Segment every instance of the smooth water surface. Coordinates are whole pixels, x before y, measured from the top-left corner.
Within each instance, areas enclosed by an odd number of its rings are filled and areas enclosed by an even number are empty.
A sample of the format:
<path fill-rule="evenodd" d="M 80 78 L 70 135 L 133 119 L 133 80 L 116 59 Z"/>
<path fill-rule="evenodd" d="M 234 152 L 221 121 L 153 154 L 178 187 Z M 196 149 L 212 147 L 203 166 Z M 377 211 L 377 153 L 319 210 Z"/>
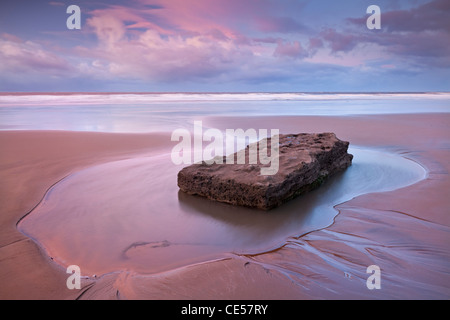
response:
<path fill-rule="evenodd" d="M 333 206 L 365 193 L 389 191 L 412 184 L 424 178 L 427 172 L 418 164 L 397 155 L 353 147 L 348 151 L 354 155 L 353 165 L 345 171 L 331 178 L 320 188 L 269 212 L 223 204 L 180 192 L 176 184 L 176 174 L 182 168 L 171 163 L 169 154 L 152 157 L 143 157 L 107 163 L 89 168 L 71 175 L 51 188 L 38 207 L 20 222 L 19 229 L 40 243 L 54 259 L 65 266 L 73 264 L 80 266 L 83 275 L 102 274 L 119 270 L 131 270 L 142 273 L 153 273 L 224 257 L 233 253 L 257 253 L 276 248 L 284 244 L 289 237 L 301 235 L 330 225 L 338 212 Z"/>

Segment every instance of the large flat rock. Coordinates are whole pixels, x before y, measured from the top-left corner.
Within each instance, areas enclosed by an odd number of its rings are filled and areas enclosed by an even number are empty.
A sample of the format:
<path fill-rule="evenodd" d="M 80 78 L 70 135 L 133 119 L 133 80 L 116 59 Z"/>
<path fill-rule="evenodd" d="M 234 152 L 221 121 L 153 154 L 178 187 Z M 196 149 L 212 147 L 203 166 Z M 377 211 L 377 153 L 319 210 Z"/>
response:
<path fill-rule="evenodd" d="M 243 164 L 226 164 L 208 164 L 204 162 L 191 165 L 182 169 L 178 174 L 178 185 L 181 190 L 189 194 L 202 196 L 212 200 L 243 206 L 252 207 L 267 210 L 274 208 L 292 199 L 321 185 L 328 176 L 345 169 L 351 165 L 353 157 L 348 151 L 349 142 L 338 139 L 334 133 L 328 133 L 310 134 L 303 133 L 295 134 L 279 135 L 279 150 L 278 154 L 279 166 L 275 175 L 262 175 L 260 169 L 269 165 L 258 162 L 251 165 L 248 160 Z M 247 147 L 246 152 L 246 159 L 249 160 L 249 155 L 254 149 Z M 270 151 L 271 138 L 268 138 L 267 143 Z"/>

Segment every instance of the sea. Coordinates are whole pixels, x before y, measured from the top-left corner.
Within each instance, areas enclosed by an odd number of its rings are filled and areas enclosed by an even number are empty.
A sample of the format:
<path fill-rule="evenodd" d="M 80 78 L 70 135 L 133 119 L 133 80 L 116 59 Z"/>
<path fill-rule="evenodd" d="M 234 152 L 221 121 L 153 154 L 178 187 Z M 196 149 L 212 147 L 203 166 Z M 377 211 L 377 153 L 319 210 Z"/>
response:
<path fill-rule="evenodd" d="M 192 128 L 193 122 L 205 117 L 218 116 L 326 116 L 365 115 L 379 114 L 446 113 L 450 112 L 450 92 L 384 93 L 253 93 L 246 93 L 0 93 L 0 130 L 56 130 L 129 133 L 137 133 L 169 131 L 179 128 Z"/>

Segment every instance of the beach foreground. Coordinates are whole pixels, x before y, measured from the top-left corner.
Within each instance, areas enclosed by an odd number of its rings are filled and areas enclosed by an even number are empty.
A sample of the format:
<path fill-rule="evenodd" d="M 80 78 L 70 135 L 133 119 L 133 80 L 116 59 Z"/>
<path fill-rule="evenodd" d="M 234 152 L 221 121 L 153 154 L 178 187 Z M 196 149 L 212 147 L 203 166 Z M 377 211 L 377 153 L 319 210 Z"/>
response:
<path fill-rule="evenodd" d="M 65 268 L 48 255 L 44 249 L 17 229 L 18 222 L 37 206 L 50 187 L 68 175 L 90 166 L 123 159 L 130 159 L 140 154 L 157 155 L 171 151 L 170 133 L 128 134 L 51 131 L 0 131 L 0 177 L 1 181 L 0 248 L 0 299 L 293 299 L 448 299 L 450 295 L 450 224 L 448 191 L 450 186 L 448 174 L 450 153 L 449 138 L 450 114 L 417 114 L 412 115 L 387 115 L 332 117 L 251 117 L 245 118 L 223 117 L 203 119 L 206 125 L 220 129 L 228 128 L 231 123 L 234 128 L 279 128 L 281 133 L 304 132 L 334 132 L 341 139 L 349 141 L 353 144 L 392 152 L 417 162 L 427 170 L 427 178 L 417 183 L 395 191 L 365 194 L 337 206 L 339 213 L 331 226 L 289 239 L 285 244 L 274 250 L 252 254 L 239 254 L 156 273 L 144 274 L 131 270 L 116 271 L 95 277 L 91 276 L 82 279 L 82 290 L 69 290 L 66 286 L 67 275 Z M 381 267 L 381 290 L 369 290 L 366 285 L 366 268 L 372 264 Z"/>

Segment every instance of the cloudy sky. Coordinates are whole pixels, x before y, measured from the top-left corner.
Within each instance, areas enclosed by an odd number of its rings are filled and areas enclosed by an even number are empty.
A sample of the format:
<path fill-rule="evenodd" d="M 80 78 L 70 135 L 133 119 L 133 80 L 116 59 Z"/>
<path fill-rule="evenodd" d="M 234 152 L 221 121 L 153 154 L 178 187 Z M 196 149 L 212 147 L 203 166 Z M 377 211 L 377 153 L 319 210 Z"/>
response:
<path fill-rule="evenodd" d="M 446 91 L 450 91 L 450 0 L 166 0 L 84 0 L 80 1 L 0 0 L 0 91 L 59 91 L 204 92 L 208 91 L 221 92 L 263 91 L 272 92 Z M 67 6 L 77 4 L 81 10 L 81 30 L 69 30 L 66 26 Z M 377 4 L 381 9 L 381 30 L 369 30 L 366 25 L 368 5 Z"/>

